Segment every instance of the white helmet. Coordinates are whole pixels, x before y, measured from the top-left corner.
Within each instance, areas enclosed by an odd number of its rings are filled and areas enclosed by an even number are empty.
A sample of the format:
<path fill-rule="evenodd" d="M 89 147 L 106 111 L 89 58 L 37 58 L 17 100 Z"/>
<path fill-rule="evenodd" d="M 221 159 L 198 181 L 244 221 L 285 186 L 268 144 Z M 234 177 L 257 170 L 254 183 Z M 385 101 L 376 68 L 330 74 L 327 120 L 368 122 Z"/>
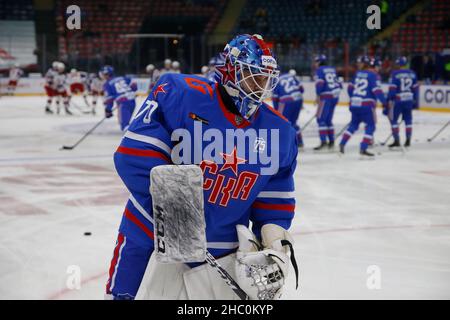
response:
<path fill-rule="evenodd" d="M 19 68 L 19 63 L 15 63 L 14 66 L 15 68 Z"/>
<path fill-rule="evenodd" d="M 289 72 L 290 75 L 295 76 L 297 75 L 295 74 L 297 74 L 295 69 L 290 69 Z"/>
<path fill-rule="evenodd" d="M 208 72 L 209 68 L 206 66 L 202 66 L 201 71 L 202 74 L 206 74 Z"/>
<path fill-rule="evenodd" d="M 52 68 L 56 70 L 57 68 L 58 70 L 58 66 L 59 62 L 57 61 L 53 61 L 52 64 Z"/>
<path fill-rule="evenodd" d="M 170 67 L 172 63 L 171 59 L 165 59 L 164 61 L 164 65 L 166 68 L 170 68 Z"/>
<path fill-rule="evenodd" d="M 149 73 L 155 69 L 155 66 L 152 64 L 150 64 L 146 66 L 146 72 Z"/>
<path fill-rule="evenodd" d="M 76 73 L 77 71 L 77 69 L 73 68 L 72 68 L 70 72 L 71 73 Z"/>
<path fill-rule="evenodd" d="M 173 61 L 172 64 L 172 68 L 177 70 L 178 69 L 180 68 L 180 63 L 177 61 Z"/>
<path fill-rule="evenodd" d="M 58 66 L 57 67 L 59 72 L 63 72 L 65 69 L 65 64 L 62 62 L 58 62 Z"/>

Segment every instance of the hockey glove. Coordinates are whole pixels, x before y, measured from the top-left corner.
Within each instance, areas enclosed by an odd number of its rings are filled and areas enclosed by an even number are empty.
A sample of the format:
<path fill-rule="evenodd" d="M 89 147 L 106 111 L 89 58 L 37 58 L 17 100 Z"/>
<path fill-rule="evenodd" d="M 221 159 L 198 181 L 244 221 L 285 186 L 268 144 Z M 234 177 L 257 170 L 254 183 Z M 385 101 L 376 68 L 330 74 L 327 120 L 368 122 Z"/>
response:
<path fill-rule="evenodd" d="M 284 284 L 289 272 L 289 257 L 285 246 L 288 245 L 291 250 L 291 257 L 297 277 L 298 277 L 298 270 L 292 250 L 292 239 L 286 230 L 274 224 L 264 225 L 261 231 L 263 241 L 263 245 L 261 245 L 251 231 L 246 227 L 242 225 L 237 225 L 237 230 L 239 242 L 239 249 L 236 255 L 237 258 L 235 266 L 237 279 L 236 280 L 245 292 L 249 295 L 251 299 L 266 300 L 275 300 L 281 297 Z"/>

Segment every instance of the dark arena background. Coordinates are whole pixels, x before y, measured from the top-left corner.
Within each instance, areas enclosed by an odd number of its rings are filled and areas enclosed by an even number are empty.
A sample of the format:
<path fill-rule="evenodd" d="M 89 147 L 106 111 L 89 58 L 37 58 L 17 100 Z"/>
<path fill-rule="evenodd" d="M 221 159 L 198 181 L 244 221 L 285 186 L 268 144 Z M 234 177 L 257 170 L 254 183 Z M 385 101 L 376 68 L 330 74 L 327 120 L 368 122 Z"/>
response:
<path fill-rule="evenodd" d="M 303 146 L 299 150 L 295 175 L 295 215 L 290 228 L 300 272 L 300 285 L 297 291 L 292 268 L 287 279 L 282 299 L 450 299 L 450 0 L 157 0 L 13 0 L 0 0 L 0 299 L 36 299 L 41 300 L 104 299 L 107 280 L 112 273 L 110 264 L 124 207 L 130 195 L 116 171 L 112 156 L 124 137 L 117 114 L 106 120 L 99 71 L 105 65 L 113 66 L 115 75 L 129 77 L 136 85 L 136 114 L 162 72 L 191 74 L 211 78 L 220 53 L 234 36 L 245 33 L 261 35 L 272 49 L 282 74 L 295 71 L 296 78 L 303 86 L 301 113 L 293 124 L 302 128 Z M 380 103 L 374 110 L 377 120 L 376 129 L 368 150 L 375 155 L 369 162 L 360 158 L 359 147 L 364 135 L 364 125 L 354 134 L 341 155 L 337 147 L 350 122 L 348 86 L 359 69 L 361 57 L 366 57 L 377 71 L 384 95 L 388 96 L 391 72 L 398 68 L 396 62 L 400 56 L 417 76 L 418 89 L 413 114 L 411 145 L 405 147 L 405 121 L 399 120 L 400 146 L 388 148 L 394 141 L 391 124 Z M 316 94 L 315 58 L 324 54 L 328 65 L 334 67 L 342 87 L 333 119 L 337 137 L 335 149 L 319 152 L 313 149 L 320 143 Z M 62 86 L 67 94 L 49 99 L 48 94 L 48 71 L 53 68 L 66 78 Z M 272 97 L 265 101 L 272 106 Z"/>

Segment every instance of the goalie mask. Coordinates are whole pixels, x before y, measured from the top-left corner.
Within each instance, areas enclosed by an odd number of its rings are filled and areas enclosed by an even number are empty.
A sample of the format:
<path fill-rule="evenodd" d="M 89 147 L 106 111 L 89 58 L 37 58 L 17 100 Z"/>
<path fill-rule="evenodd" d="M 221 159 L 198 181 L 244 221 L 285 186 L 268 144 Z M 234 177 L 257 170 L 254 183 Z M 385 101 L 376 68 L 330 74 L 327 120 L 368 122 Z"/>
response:
<path fill-rule="evenodd" d="M 253 35 L 243 34 L 236 37 L 226 45 L 222 54 L 224 61 L 222 64 L 216 66 L 215 76 L 218 83 L 223 85 L 241 114 L 245 119 L 250 120 L 266 98 L 268 98 L 278 82 L 280 72 L 278 68 L 277 62 L 268 46 L 260 35 Z"/>

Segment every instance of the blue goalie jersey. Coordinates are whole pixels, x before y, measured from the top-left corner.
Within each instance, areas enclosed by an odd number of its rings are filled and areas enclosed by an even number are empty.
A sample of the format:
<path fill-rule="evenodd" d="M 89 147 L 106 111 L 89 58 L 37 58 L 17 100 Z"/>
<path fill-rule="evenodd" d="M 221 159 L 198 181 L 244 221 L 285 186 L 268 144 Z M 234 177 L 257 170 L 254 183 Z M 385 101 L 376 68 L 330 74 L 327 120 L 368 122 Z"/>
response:
<path fill-rule="evenodd" d="M 149 191 L 150 172 L 154 166 L 170 164 L 198 164 L 203 171 L 204 179 L 204 201 L 208 250 L 215 256 L 227 254 L 239 247 L 235 226 L 239 224 L 248 225 L 252 221 L 254 233 L 259 237 L 261 228 L 264 224 L 273 223 L 288 229 L 294 216 L 295 207 L 293 174 L 296 167 L 297 149 L 295 131 L 287 121 L 273 109 L 266 105 L 261 106 L 251 122 L 230 111 L 223 99 L 219 85 L 202 77 L 182 74 L 165 74 L 160 78 L 134 118 L 114 155 L 116 169 L 130 193 L 119 231 L 141 246 L 153 250 L 153 224 L 152 201 Z"/>

